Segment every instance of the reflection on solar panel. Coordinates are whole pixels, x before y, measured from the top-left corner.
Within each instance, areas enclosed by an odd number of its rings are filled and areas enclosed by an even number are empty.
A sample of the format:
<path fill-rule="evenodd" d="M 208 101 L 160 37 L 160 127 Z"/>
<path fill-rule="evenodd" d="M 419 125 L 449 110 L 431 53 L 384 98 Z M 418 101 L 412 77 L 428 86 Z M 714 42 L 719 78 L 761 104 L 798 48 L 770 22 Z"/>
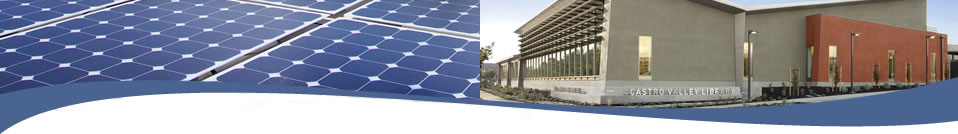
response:
<path fill-rule="evenodd" d="M 360 0 L 257 0 L 258 2 L 262 2 L 279 5 L 285 5 L 305 9 L 326 13 L 334 14 L 340 12 L 348 7 L 360 2 Z"/>
<path fill-rule="evenodd" d="M 181 0 L 177 2 L 160 0 L 146 0 L 125 4 L 69 20 L 13 35 L 0 40 L 0 85 L 0 93 L 35 87 L 59 84 L 97 81 L 158 80 L 191 80 L 253 51 L 265 49 L 280 38 L 320 20 L 324 15 L 262 6 L 248 3 L 222 0 Z"/>
<path fill-rule="evenodd" d="M 451 31 L 452 34 L 456 34 L 478 38 L 480 30 L 480 14 L 479 0 L 377 0 L 351 13 L 352 15 L 362 19 L 391 23 L 395 23 L 406 26 L 413 26 L 431 29 L 441 31 Z"/>
<path fill-rule="evenodd" d="M 218 81 L 269 84 L 277 84 L 378 92 L 462 98 L 469 97 L 478 99 L 479 53 L 479 42 L 475 40 L 375 24 L 349 19 L 339 19 L 256 56 L 207 80 L 208 81 Z"/>
<path fill-rule="evenodd" d="M 0 36 L 5 35 L 31 27 L 44 24 L 58 19 L 76 15 L 96 9 L 102 8 L 106 6 L 113 5 L 122 2 L 126 0 L 19 0 L 15 1 L 7 0 L 0 0 Z"/>

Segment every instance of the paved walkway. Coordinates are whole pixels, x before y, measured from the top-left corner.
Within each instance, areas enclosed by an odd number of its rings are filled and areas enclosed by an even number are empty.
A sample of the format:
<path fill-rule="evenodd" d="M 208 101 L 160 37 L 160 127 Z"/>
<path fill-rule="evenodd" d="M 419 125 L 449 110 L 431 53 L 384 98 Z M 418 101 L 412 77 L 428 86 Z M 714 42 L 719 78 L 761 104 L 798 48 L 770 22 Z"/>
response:
<path fill-rule="evenodd" d="M 494 101 L 511 102 L 517 102 L 515 101 L 507 100 L 494 95 L 490 93 L 484 91 L 480 91 L 480 98 L 481 100 Z"/>
<path fill-rule="evenodd" d="M 894 92 L 896 91 L 884 91 L 880 92 L 861 93 L 855 94 L 839 95 L 819 97 L 806 98 L 792 99 L 786 100 L 786 102 L 793 102 L 810 103 L 814 103 L 828 101 L 840 100 L 856 98 L 870 96 Z M 729 105 L 722 105 L 702 107 L 697 108 L 721 108 L 742 107 L 746 105 L 740 104 L 731 104 Z M 781 103 L 783 100 L 778 100 L 776 101 L 771 101 L 757 102 L 747 103 L 747 105 L 753 105 L 772 104 Z"/>

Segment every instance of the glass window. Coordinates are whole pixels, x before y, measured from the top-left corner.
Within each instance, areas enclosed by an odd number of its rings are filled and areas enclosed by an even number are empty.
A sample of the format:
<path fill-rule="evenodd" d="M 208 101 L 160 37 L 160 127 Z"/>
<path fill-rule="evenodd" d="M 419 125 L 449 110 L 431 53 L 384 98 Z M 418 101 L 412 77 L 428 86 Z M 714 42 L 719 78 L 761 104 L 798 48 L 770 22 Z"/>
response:
<path fill-rule="evenodd" d="M 650 76 L 652 75 L 651 66 L 651 59 L 652 39 L 654 39 L 650 36 L 640 36 L 639 39 L 639 45 L 638 49 L 639 53 L 639 75 L 641 80 L 641 76 Z"/>
<path fill-rule="evenodd" d="M 808 48 L 808 52 L 806 69 L 806 79 L 810 81 L 812 78 L 812 71 L 811 71 L 813 67 L 814 46 L 809 46 Z"/>
<path fill-rule="evenodd" d="M 560 52 L 559 50 L 559 55 L 557 55 L 558 61 L 557 72 L 558 70 L 558 76 L 565 76 L 565 74 L 567 67 L 565 65 L 565 59 L 566 61 L 565 54 L 565 50 L 561 50 Z"/>
<path fill-rule="evenodd" d="M 557 69 L 558 71 L 557 65 L 557 61 L 558 61 L 557 57 L 558 53 L 556 52 L 554 52 L 550 54 L 550 77 L 554 77 L 558 76 Z"/>
<path fill-rule="evenodd" d="M 828 50 L 829 54 L 829 81 L 833 81 L 836 75 L 837 75 L 836 72 L 838 68 L 837 63 L 838 58 L 837 51 L 837 46 L 833 45 L 830 45 Z"/>
<path fill-rule="evenodd" d="M 595 61 L 594 70 L 594 75 L 599 75 L 600 73 L 601 67 L 600 69 L 601 61 L 601 47 L 602 41 L 600 41 L 596 43 L 594 50 L 595 51 L 594 58 L 596 62 Z"/>
<path fill-rule="evenodd" d="M 569 63 L 570 58 L 569 57 L 569 51 L 570 50 L 566 49 L 564 51 L 563 49 L 562 62 L 562 66 L 563 70 L 562 72 L 563 76 L 569 76 L 570 68 L 571 70 Z"/>
<path fill-rule="evenodd" d="M 888 79 L 893 82 L 895 79 L 895 50 L 889 50 L 888 53 L 889 57 L 888 60 L 889 72 L 888 70 L 889 75 Z"/>
<path fill-rule="evenodd" d="M 572 50 L 574 50 L 570 48 L 565 50 L 565 56 L 564 58 L 566 59 L 565 68 L 565 76 L 572 76 L 573 74 L 574 66 L 573 55 Z"/>
<path fill-rule="evenodd" d="M 936 62 L 936 53 L 931 53 L 929 68 L 930 66 L 931 78 L 931 80 L 938 80 L 937 73 L 938 70 L 936 70 L 937 63 Z"/>
<path fill-rule="evenodd" d="M 595 58 L 595 49 L 596 44 L 593 43 L 592 45 L 591 43 L 588 49 L 588 52 L 587 52 L 589 56 L 589 70 L 587 70 L 590 75 L 596 75 L 598 74 L 594 73 L 596 68 L 595 69 L 595 64 L 596 66 L 597 62 Z"/>
<path fill-rule="evenodd" d="M 530 69 L 531 75 L 530 77 L 537 77 L 539 68 L 538 67 L 538 57 L 535 57 L 530 60 L 533 62 L 529 63 L 533 66 L 532 69 L 531 71 Z"/>
<path fill-rule="evenodd" d="M 527 73 L 528 75 L 524 78 L 533 78 L 535 74 L 535 60 L 536 59 L 532 58 L 528 60 L 527 60 L 526 64 L 530 67 L 527 68 L 529 69 L 524 71 L 529 72 Z"/>
<path fill-rule="evenodd" d="M 584 63 L 585 65 L 584 59 L 586 59 L 582 57 L 586 56 L 583 53 L 583 49 L 585 46 L 586 45 L 582 45 L 576 48 L 577 57 L 577 70 L 576 74 L 579 76 L 585 76 L 585 70 Z"/>
<path fill-rule="evenodd" d="M 544 70 L 543 62 L 543 58 L 544 57 L 540 56 L 536 58 L 537 62 L 537 75 L 538 77 L 542 77 L 543 75 L 542 71 Z"/>
<path fill-rule="evenodd" d="M 578 53 L 578 49 L 577 47 L 573 47 L 570 51 L 571 51 L 571 60 L 569 61 L 573 62 L 570 64 L 572 65 L 571 72 L 571 76 L 578 76 L 579 64 L 578 66 L 579 60 Z"/>
<path fill-rule="evenodd" d="M 592 66 L 593 62 L 591 52 L 592 48 L 591 50 L 593 43 L 592 45 L 591 43 L 584 46 L 584 60 L 585 58 L 584 71 L 585 75 L 593 75 L 591 74 L 592 70 Z"/>
<path fill-rule="evenodd" d="M 561 75 L 561 69 L 562 71 L 561 64 L 561 57 L 562 51 L 556 51 L 556 52 L 554 56 L 555 63 L 554 64 L 554 72 L 555 77 L 560 77 Z"/>
<path fill-rule="evenodd" d="M 575 75 L 578 76 L 583 76 L 583 68 L 582 63 L 583 65 L 582 55 L 583 57 L 581 50 L 582 46 L 579 46 L 575 48 L 575 54 L 576 60 L 575 65 L 576 63 L 575 70 Z"/>

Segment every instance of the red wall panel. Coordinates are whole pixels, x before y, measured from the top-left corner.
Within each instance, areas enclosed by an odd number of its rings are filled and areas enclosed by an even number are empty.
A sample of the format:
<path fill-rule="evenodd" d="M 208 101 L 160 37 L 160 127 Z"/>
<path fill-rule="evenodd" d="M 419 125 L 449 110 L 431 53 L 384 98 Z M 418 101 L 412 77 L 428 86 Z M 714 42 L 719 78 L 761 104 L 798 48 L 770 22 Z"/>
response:
<path fill-rule="evenodd" d="M 834 45 L 838 47 L 838 65 L 842 66 L 842 82 L 848 82 L 851 78 L 851 64 L 855 64 L 855 82 L 873 82 L 873 64 L 880 64 L 880 82 L 888 82 L 888 57 L 888 50 L 896 50 L 895 71 L 895 82 L 902 82 L 906 81 L 906 63 L 912 63 L 912 82 L 925 82 L 925 72 L 928 68 L 925 61 L 925 55 L 932 53 L 937 53 L 936 64 L 937 80 L 941 80 L 942 72 L 942 51 L 948 48 L 941 49 L 942 39 L 943 34 L 874 23 L 857 20 L 825 15 L 806 16 L 806 39 L 809 46 L 814 46 L 814 51 L 812 67 L 812 82 L 828 82 L 828 45 Z M 854 31 L 862 34 L 855 38 L 855 46 L 854 53 L 855 63 L 851 63 L 851 35 Z M 936 36 L 936 39 L 928 39 L 928 52 L 925 46 L 927 36 Z M 946 37 L 943 44 L 947 44 Z"/>

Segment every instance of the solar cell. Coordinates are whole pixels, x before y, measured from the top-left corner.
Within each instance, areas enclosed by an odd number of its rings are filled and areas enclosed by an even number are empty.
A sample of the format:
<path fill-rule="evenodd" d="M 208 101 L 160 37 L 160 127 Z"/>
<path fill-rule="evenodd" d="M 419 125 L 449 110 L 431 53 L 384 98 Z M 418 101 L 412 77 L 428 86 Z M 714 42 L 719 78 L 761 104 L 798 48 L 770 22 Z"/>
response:
<path fill-rule="evenodd" d="M 290 85 L 363 91 L 461 98 L 478 98 L 479 54 L 479 42 L 476 40 L 389 26 L 350 19 L 337 19 L 292 40 L 251 58 L 206 80 L 213 81 Z"/>
<path fill-rule="evenodd" d="M 307 26 L 319 21 L 324 15 L 300 11 L 262 6 L 246 2 L 222 0 L 147 0 L 122 4 L 112 8 L 10 36 L 0 40 L 0 77 L 0 94 L 21 89 L 56 84 L 96 81 L 163 80 L 192 80 L 212 70 L 217 69 L 231 62 L 238 62 L 241 56 L 257 50 L 263 50 L 283 37 Z"/>
<path fill-rule="evenodd" d="M 256 0 L 257 2 L 261 2 L 278 5 L 283 5 L 288 6 L 319 12 L 331 14 L 335 14 L 340 12 L 351 6 L 357 4 L 363 0 Z"/>
<path fill-rule="evenodd" d="M 29 28 L 38 26 L 58 20 L 58 18 L 65 18 L 82 14 L 91 11 L 127 1 L 128 0 L 84 0 L 80 1 L 76 0 L 0 0 L 0 36 L 7 35 L 19 31 L 25 30 Z"/>
<path fill-rule="evenodd" d="M 360 19 L 397 24 L 401 25 L 428 29 L 445 32 L 452 34 L 467 36 L 478 39 L 480 31 L 480 7 L 479 0 L 376 0 L 351 13 L 351 15 Z"/>

